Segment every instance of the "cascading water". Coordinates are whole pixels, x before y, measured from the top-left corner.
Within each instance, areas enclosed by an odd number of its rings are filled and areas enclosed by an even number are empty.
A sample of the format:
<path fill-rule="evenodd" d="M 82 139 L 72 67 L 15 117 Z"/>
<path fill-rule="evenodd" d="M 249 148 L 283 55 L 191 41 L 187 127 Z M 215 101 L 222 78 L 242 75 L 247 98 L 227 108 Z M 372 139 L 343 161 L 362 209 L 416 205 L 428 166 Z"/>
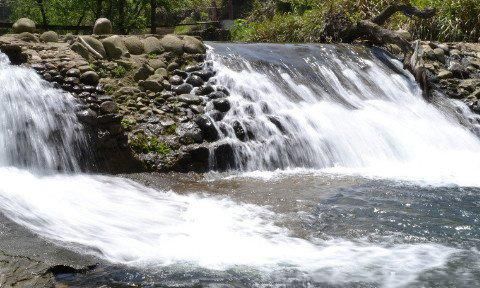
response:
<path fill-rule="evenodd" d="M 395 177 L 401 179 L 451 181 L 459 184 L 474 185 L 479 183 L 472 173 L 480 168 L 480 142 L 478 137 L 459 124 L 455 116 L 439 110 L 422 99 L 420 90 L 411 77 L 403 72 L 400 62 L 391 59 L 381 51 L 349 46 L 331 45 L 223 44 L 215 42 L 210 57 L 218 74 L 215 83 L 227 87 L 231 94 L 228 99 L 232 102 L 232 108 L 217 125 L 225 143 L 230 143 L 234 148 L 236 169 L 247 171 L 295 168 L 310 168 L 374 176 Z M 473 123 L 470 128 L 478 129 L 478 116 L 468 115 Z"/>
<path fill-rule="evenodd" d="M 75 102 L 71 96 L 48 87 L 33 71 L 4 63 L 0 67 L 1 98 L 0 117 L 0 211 L 11 220 L 56 243 L 82 253 L 93 254 L 116 264 L 122 264 L 154 273 L 165 267 L 177 267 L 188 274 L 192 267 L 216 275 L 222 270 L 228 280 L 243 275 L 250 281 L 247 286 L 274 284 L 283 285 L 300 281 L 307 287 L 320 283 L 337 286 L 360 287 L 368 286 L 403 287 L 417 283 L 419 276 L 438 275 L 456 254 L 465 253 L 463 249 L 424 241 L 371 241 L 367 238 L 335 236 L 314 231 L 301 237 L 278 224 L 286 216 L 275 213 L 270 209 L 251 204 L 242 204 L 227 198 L 199 194 L 183 195 L 148 188 L 121 178 L 80 174 L 66 174 L 38 173 L 39 168 L 52 172 L 56 170 L 77 171 L 76 145 L 83 143 L 81 129 L 74 115 Z M 229 46 L 214 44 L 214 67 L 220 70 L 216 81 L 231 88 L 233 109 L 220 124 L 226 141 L 234 142 L 241 169 L 271 169 L 291 167 L 379 167 L 417 160 L 438 162 L 439 153 L 443 151 L 448 161 L 465 161 L 480 144 L 473 135 L 419 98 L 417 88 L 409 78 L 393 72 L 373 58 L 371 53 L 327 46 L 323 48 L 307 47 L 304 53 L 314 51 L 310 57 L 278 58 L 284 51 L 278 46 L 266 46 L 261 54 L 243 45 Z M 240 142 L 233 131 L 235 120 L 240 123 L 250 141 Z M 241 51 L 240 55 L 258 58 L 248 59 L 227 56 L 229 49 Z M 297 204 L 304 200 L 296 198 L 300 190 L 288 190 Z M 231 183 L 218 185 L 230 191 Z M 302 209 L 294 218 L 308 213 Z M 277 50 L 273 54 L 264 50 Z"/>
<path fill-rule="evenodd" d="M 59 90 L 54 89 L 41 80 L 35 72 L 29 69 L 10 66 L 7 55 L 0 54 L 0 82 L 2 86 L 0 93 L 0 166 L 8 166 L 25 167 L 38 170 L 49 171 L 59 170 L 64 171 L 79 171 L 80 166 L 77 160 L 87 146 L 82 127 L 76 120 L 75 111 L 75 103 L 72 96 Z"/>

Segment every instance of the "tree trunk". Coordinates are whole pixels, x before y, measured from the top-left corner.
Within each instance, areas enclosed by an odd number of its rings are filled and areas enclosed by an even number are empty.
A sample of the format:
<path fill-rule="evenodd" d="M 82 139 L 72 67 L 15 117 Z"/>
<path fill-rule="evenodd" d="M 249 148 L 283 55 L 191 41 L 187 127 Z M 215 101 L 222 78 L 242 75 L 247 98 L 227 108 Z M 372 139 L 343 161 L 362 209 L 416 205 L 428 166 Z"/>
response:
<path fill-rule="evenodd" d="M 103 0 L 96 0 L 96 5 L 94 15 L 95 13 L 95 18 L 97 19 L 103 16 Z"/>
<path fill-rule="evenodd" d="M 150 0 L 151 11 L 150 16 L 150 23 L 151 29 L 150 33 L 152 34 L 156 34 L 156 19 L 157 1 L 155 0 Z"/>
<path fill-rule="evenodd" d="M 45 9 L 43 0 L 37 0 L 37 4 L 40 10 L 42 17 L 42 21 L 43 27 L 46 31 L 48 27 L 48 18 L 47 18 Z"/>
<path fill-rule="evenodd" d="M 126 3 L 124 2 L 127 0 L 119 0 L 118 3 L 118 9 L 119 13 L 118 24 L 120 34 L 125 34 L 125 7 Z"/>

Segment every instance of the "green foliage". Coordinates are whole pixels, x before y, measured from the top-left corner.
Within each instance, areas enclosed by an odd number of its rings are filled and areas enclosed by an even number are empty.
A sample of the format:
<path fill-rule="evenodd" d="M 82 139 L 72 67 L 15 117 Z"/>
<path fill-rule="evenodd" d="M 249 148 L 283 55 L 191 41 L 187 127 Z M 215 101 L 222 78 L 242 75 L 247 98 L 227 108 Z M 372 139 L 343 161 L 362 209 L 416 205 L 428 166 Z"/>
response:
<path fill-rule="evenodd" d="M 112 76 L 116 78 L 120 78 L 124 77 L 127 72 L 126 68 L 123 66 L 116 66 L 111 72 Z"/>
<path fill-rule="evenodd" d="M 326 41 L 321 37 L 326 17 L 342 13 L 346 18 L 353 22 L 371 18 L 377 15 L 391 3 L 410 2 L 406 0 L 327 0 L 323 1 L 307 0 L 269 0 L 261 1 L 254 2 L 254 9 L 246 20 L 237 20 L 231 31 L 231 39 L 238 41 L 288 42 L 311 42 Z M 411 0 L 411 4 L 420 8 L 432 7 L 437 9 L 437 15 L 430 19 L 419 19 L 415 17 L 409 18 L 399 13 L 394 16 L 386 23 L 386 27 L 394 30 L 403 29 L 410 31 L 414 37 L 427 40 L 450 41 L 471 41 L 476 42 L 480 36 L 480 1 L 476 0 Z"/>
<path fill-rule="evenodd" d="M 156 59 L 158 56 L 159 55 L 155 52 L 150 52 L 145 56 L 149 59 Z"/>
<path fill-rule="evenodd" d="M 159 141 L 158 138 L 151 136 L 147 136 L 144 134 L 139 134 L 134 136 L 130 140 L 130 144 L 132 148 L 137 152 L 142 153 L 157 153 L 161 155 L 167 155 L 171 153 L 172 149 L 164 142 Z"/>
<path fill-rule="evenodd" d="M 175 124 L 168 126 L 164 129 L 163 134 L 166 135 L 172 135 L 176 133 L 177 125 Z"/>
<path fill-rule="evenodd" d="M 132 118 L 128 117 L 124 117 L 121 122 L 122 127 L 126 130 L 128 131 L 132 129 L 135 125 L 136 124 L 136 120 Z"/>

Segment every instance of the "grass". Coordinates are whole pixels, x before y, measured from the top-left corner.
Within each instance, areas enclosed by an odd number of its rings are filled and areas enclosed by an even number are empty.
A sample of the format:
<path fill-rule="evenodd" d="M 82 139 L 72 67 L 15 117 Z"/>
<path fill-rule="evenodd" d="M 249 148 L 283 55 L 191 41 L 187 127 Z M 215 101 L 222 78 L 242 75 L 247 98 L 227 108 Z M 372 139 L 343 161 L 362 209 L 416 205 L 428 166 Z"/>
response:
<path fill-rule="evenodd" d="M 172 135 L 176 133 L 177 125 L 175 124 L 168 126 L 164 129 L 163 134 L 166 135 Z"/>
<path fill-rule="evenodd" d="M 111 71 L 111 75 L 116 78 L 121 78 L 125 76 L 127 72 L 127 69 L 123 66 L 117 66 Z"/>
<path fill-rule="evenodd" d="M 163 156 L 170 154 L 172 150 L 169 145 L 164 142 L 158 140 L 158 138 L 150 136 L 146 136 L 145 134 L 140 134 L 133 136 L 130 140 L 130 144 L 133 150 L 140 153 L 156 153 Z"/>
<path fill-rule="evenodd" d="M 121 124 L 124 129 L 127 130 L 127 131 L 132 129 L 135 125 L 137 123 L 135 119 L 129 117 L 125 117 L 121 120 Z"/>

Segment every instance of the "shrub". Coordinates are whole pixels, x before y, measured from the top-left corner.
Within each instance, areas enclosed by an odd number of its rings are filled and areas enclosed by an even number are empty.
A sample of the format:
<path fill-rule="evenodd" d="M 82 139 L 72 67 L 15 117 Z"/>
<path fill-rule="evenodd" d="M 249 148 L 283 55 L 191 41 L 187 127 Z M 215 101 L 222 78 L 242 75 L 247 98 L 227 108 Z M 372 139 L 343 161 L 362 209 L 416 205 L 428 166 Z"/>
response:
<path fill-rule="evenodd" d="M 116 78 L 122 78 L 127 72 L 126 68 L 122 66 L 116 66 L 111 72 L 112 76 Z"/>
<path fill-rule="evenodd" d="M 153 152 L 162 155 L 166 155 L 171 154 L 172 150 L 169 145 L 164 142 L 159 141 L 158 138 L 151 136 L 147 136 L 144 134 L 140 134 L 133 136 L 130 140 L 130 144 L 133 150 L 140 153 L 149 153 Z"/>
<path fill-rule="evenodd" d="M 363 19 L 369 19 L 378 14 L 395 0 L 327 0 L 323 1 L 303 0 L 285 0 L 281 2 L 290 2 L 290 10 L 278 9 L 275 5 L 275 1 L 269 0 L 262 3 L 255 1 L 254 10 L 246 20 L 236 21 L 231 31 L 232 40 L 243 41 L 286 42 L 322 42 L 328 40 L 322 37 L 326 17 L 336 17 L 343 14 L 349 21 L 356 22 Z M 437 9 L 437 13 L 432 19 L 420 19 L 415 17 L 409 18 L 399 13 L 394 16 L 384 25 L 388 28 L 395 30 L 402 28 L 411 32 L 414 37 L 427 40 L 448 41 L 466 41 L 477 42 L 480 36 L 480 1 L 476 0 L 411 0 L 411 4 L 420 8 L 432 7 Z M 408 2 L 404 0 L 394 2 Z"/>

